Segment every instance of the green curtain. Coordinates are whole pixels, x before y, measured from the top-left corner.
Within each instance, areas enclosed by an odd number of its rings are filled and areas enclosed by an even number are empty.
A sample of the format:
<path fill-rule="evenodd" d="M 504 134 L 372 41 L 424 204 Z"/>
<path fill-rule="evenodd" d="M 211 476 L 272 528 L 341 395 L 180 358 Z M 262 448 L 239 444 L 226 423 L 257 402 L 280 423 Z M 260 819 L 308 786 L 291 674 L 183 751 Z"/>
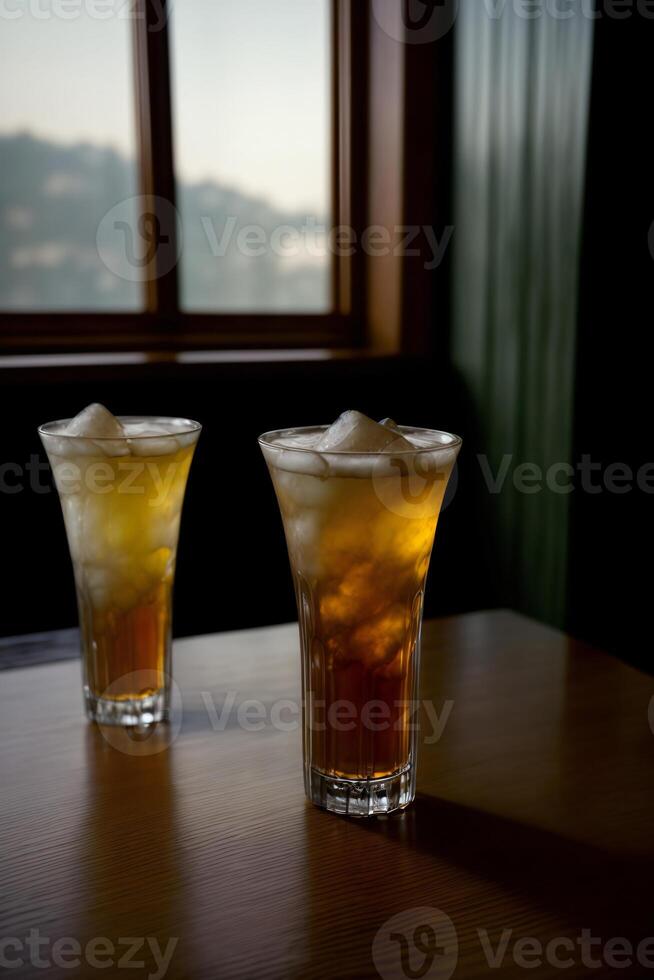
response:
<path fill-rule="evenodd" d="M 503 490 L 486 501 L 501 601 L 551 623 L 563 625 L 565 607 L 569 496 L 546 489 L 528 495 L 517 491 L 512 481 L 516 466 L 532 462 L 544 471 L 556 462 L 571 462 L 571 447 L 578 276 L 594 22 L 580 3 L 570 6 L 572 18 L 553 16 L 554 5 L 531 6 L 540 16 L 524 17 L 524 5 L 498 0 L 461 0 L 456 26 L 455 121 L 455 209 L 452 356 L 474 415 L 480 439 L 475 451 L 486 454 L 489 470 L 496 473 L 507 455 L 512 457 Z M 476 467 L 480 493 L 487 494 L 481 463 Z"/>

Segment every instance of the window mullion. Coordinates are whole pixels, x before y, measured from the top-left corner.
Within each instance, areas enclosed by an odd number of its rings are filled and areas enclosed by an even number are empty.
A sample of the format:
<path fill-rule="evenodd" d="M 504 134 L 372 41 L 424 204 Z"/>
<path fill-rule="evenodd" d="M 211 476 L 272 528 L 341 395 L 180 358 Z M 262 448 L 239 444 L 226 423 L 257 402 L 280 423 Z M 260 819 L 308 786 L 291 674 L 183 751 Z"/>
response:
<path fill-rule="evenodd" d="M 168 22 L 171 6 L 169 0 L 134 0 L 134 7 L 137 113 L 139 136 L 141 182 L 143 205 L 139 210 L 139 233 L 147 242 L 145 275 L 146 309 L 161 320 L 162 328 L 173 329 L 179 309 L 179 293 L 176 257 L 178 253 L 172 123 L 170 64 Z"/>

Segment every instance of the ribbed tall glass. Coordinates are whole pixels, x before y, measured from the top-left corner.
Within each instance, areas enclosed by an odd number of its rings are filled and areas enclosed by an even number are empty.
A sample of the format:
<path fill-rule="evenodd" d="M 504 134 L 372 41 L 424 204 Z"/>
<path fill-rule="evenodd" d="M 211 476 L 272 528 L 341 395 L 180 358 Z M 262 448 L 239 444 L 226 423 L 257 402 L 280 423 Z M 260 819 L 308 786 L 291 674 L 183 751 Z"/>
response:
<path fill-rule="evenodd" d="M 461 443 L 457 437 L 441 432 L 401 428 L 403 435 L 421 447 L 409 452 L 319 452 L 306 447 L 325 430 L 318 428 L 270 432 L 259 438 L 282 514 L 297 599 L 301 644 L 305 789 L 311 801 L 334 812 L 362 816 L 385 813 L 407 806 L 415 796 L 417 744 L 416 717 L 424 588 L 442 499 Z"/>
<path fill-rule="evenodd" d="M 61 502 L 75 578 L 81 632 L 84 697 L 88 718 L 102 723 L 131 726 L 155 723 L 168 718 L 171 680 L 171 639 L 172 593 L 181 512 L 189 470 L 201 427 L 198 423 L 183 419 L 156 418 L 120 419 L 147 432 L 149 423 L 157 435 L 138 435 L 123 439 L 93 438 L 65 435 L 65 421 L 43 425 L 39 431 L 50 461 Z"/>

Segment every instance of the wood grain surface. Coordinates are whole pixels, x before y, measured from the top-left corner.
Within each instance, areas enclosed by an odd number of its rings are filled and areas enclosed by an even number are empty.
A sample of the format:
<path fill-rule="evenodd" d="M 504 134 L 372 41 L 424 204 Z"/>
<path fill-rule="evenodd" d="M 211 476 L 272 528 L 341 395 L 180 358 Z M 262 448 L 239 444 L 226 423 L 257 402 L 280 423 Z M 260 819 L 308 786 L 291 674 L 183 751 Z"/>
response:
<path fill-rule="evenodd" d="M 437 742 L 427 712 L 422 717 L 419 799 L 405 814 L 361 822 L 332 816 L 305 803 L 301 777 L 301 739 L 291 706 L 280 701 L 298 699 L 299 673 L 296 627 L 288 626 L 181 640 L 175 650 L 176 705 L 172 722 L 145 739 L 89 725 L 82 716 L 79 665 L 76 661 L 2 672 L 0 679 L 0 953 L 5 959 L 0 972 L 12 977 L 327 978 L 335 977 L 646 976 L 654 971 L 653 910 L 654 812 L 652 679 L 613 659 L 512 613 L 492 611 L 432 622 L 424 628 L 422 694 L 445 725 Z M 414 943 L 414 929 L 432 921 L 440 950 L 431 963 Z M 29 946 L 31 929 L 42 941 L 39 967 Z M 408 957 L 403 968 L 398 930 L 407 938 Z M 583 945 L 583 929 L 596 941 L 589 952 Z M 132 954 L 126 940 L 146 940 Z M 161 950 L 172 955 L 160 967 Z"/>

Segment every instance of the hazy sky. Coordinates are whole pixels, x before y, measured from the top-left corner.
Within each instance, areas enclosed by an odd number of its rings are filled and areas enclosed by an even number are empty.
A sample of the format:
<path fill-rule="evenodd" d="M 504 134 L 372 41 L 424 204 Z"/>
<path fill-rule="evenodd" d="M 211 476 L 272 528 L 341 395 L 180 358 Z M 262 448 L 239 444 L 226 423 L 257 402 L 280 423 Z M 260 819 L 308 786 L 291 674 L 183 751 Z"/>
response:
<path fill-rule="evenodd" d="M 325 212 L 328 197 L 329 29 L 329 0 L 173 0 L 172 19 L 176 161 L 178 176 L 188 180 L 213 179 L 290 209 Z M 125 0 L 69 0 L 60 8 L 69 11 L 70 20 L 55 16 L 51 0 L 3 0 L 0 28 L 0 132 L 28 130 L 38 135 L 65 142 L 84 140 L 111 146 L 133 156 L 135 144 L 132 75 L 131 25 Z"/>

